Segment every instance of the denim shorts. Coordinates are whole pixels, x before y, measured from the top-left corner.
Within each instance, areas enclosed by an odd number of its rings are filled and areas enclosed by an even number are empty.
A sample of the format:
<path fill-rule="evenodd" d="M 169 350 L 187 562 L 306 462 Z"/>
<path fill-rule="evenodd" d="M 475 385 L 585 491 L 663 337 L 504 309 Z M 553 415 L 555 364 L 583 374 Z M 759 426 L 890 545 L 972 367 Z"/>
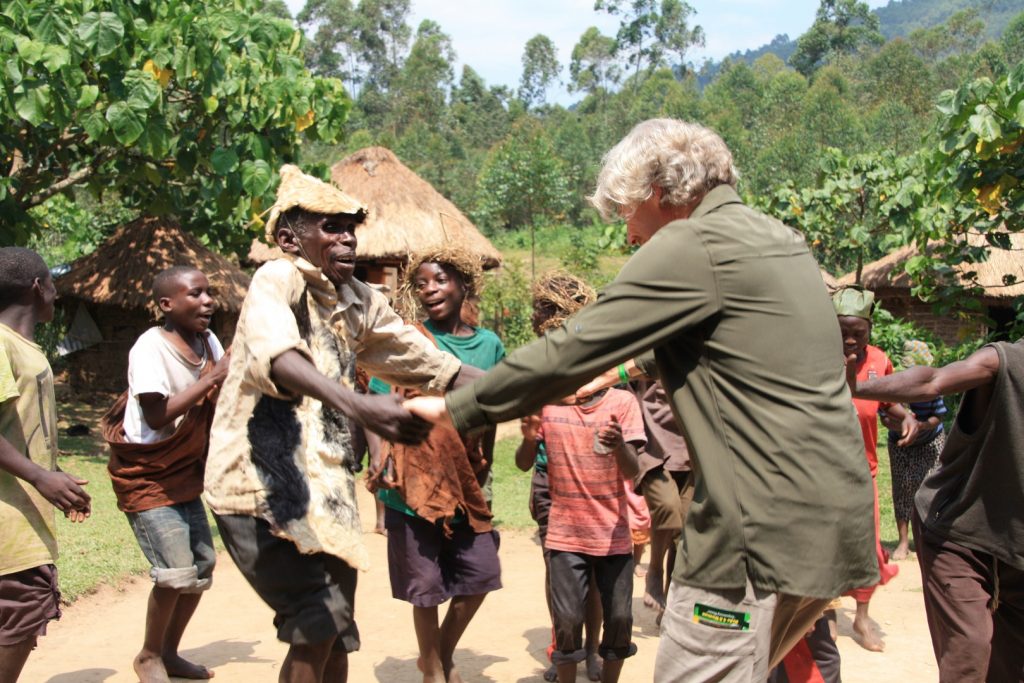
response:
<path fill-rule="evenodd" d="M 143 553 L 152 566 L 150 574 L 156 586 L 178 590 L 184 593 L 198 593 L 210 588 L 216 558 L 211 532 L 201 499 L 197 498 L 192 501 L 154 508 L 140 512 L 126 514 Z"/>

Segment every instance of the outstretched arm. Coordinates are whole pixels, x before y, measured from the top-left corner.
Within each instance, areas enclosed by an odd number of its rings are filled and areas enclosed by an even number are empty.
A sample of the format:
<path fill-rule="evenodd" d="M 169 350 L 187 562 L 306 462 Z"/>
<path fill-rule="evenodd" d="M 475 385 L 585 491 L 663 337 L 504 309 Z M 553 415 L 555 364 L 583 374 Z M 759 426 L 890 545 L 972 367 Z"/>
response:
<path fill-rule="evenodd" d="M 271 361 L 271 377 L 275 383 L 295 395 L 306 395 L 321 401 L 350 417 L 365 428 L 378 434 L 387 440 L 407 444 L 418 444 L 426 438 L 430 430 L 430 424 L 412 414 L 401 405 L 401 399 L 397 394 L 379 395 L 362 395 L 322 375 L 302 353 L 292 349 L 281 354 Z"/>
<path fill-rule="evenodd" d="M 985 347 L 963 360 L 938 368 L 919 366 L 889 375 L 859 382 L 856 378 L 856 363 L 852 356 L 847 358 L 847 378 L 854 397 L 897 403 L 930 400 L 940 396 L 963 392 L 991 384 L 999 371 L 999 355 L 993 347 Z"/>

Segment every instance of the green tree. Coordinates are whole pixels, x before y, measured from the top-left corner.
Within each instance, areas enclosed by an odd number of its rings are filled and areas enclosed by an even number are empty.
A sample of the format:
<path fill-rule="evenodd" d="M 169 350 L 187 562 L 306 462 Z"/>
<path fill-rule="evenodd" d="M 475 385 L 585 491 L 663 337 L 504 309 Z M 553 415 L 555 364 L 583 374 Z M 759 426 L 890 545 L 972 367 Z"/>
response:
<path fill-rule="evenodd" d="M 319 75 L 336 77 L 348 82 L 351 92 L 357 92 L 362 75 L 358 59 L 360 52 L 356 28 L 357 17 L 350 0 L 308 0 L 296 17 L 296 22 L 310 38 L 306 46 L 306 61 L 311 71 Z"/>
<path fill-rule="evenodd" d="M 1003 34 L 1001 42 L 1004 57 L 1007 65 L 1011 67 L 1024 61 L 1024 11 L 1015 17 L 1006 27 Z"/>
<path fill-rule="evenodd" d="M 809 30 L 798 39 L 796 50 L 790 58 L 790 64 L 798 71 L 808 77 L 832 57 L 843 54 L 850 54 L 867 45 L 880 45 L 885 40 L 879 31 L 879 20 L 866 3 L 859 0 L 821 0 L 814 23 Z"/>
<path fill-rule="evenodd" d="M 791 183 L 776 192 L 770 199 L 767 207 L 769 212 L 801 229 L 823 267 L 834 273 L 853 271 L 855 282 L 859 282 L 865 261 L 874 259 L 907 242 L 910 237 L 916 210 L 924 190 L 923 169 L 918 158 L 897 156 L 891 153 L 857 155 L 848 157 L 838 150 L 830 148 L 822 159 L 819 178 L 816 185 L 797 190 Z"/>
<path fill-rule="evenodd" d="M 398 77 L 412 37 L 412 30 L 408 23 L 410 8 L 410 0 L 360 0 L 356 10 L 356 25 L 361 58 L 366 70 L 366 81 L 379 91 L 387 92 L 391 86 L 392 81 Z"/>
<path fill-rule="evenodd" d="M 594 8 L 620 18 L 620 25 L 616 37 L 616 53 L 625 56 L 626 63 L 633 69 L 633 92 L 639 88 L 642 73 L 648 73 L 667 64 L 667 53 L 675 53 L 682 62 L 686 52 L 693 45 L 703 45 L 704 37 L 702 27 L 696 26 L 691 29 L 687 22 L 693 11 L 692 7 L 683 0 L 609 0 L 596 0 Z"/>
<path fill-rule="evenodd" d="M 562 67 L 557 58 L 557 50 L 551 39 L 542 34 L 538 34 L 526 42 L 522 58 L 523 71 L 521 75 L 519 91 L 519 98 L 528 108 L 545 104 L 547 91 L 553 83 L 556 83 Z"/>
<path fill-rule="evenodd" d="M 418 28 L 413 44 L 396 81 L 393 96 L 393 107 L 389 124 L 391 130 L 400 132 L 414 120 L 435 124 L 436 128 L 445 125 L 448 113 L 447 106 L 448 94 L 454 79 L 453 63 L 455 56 L 450 39 L 436 22 L 424 20 Z"/>
<path fill-rule="evenodd" d="M 590 27 L 582 35 L 572 52 L 569 70 L 570 74 L 570 89 L 592 95 L 607 91 L 621 79 L 621 72 L 615 57 L 615 39 L 602 35 L 596 27 Z"/>
<path fill-rule="evenodd" d="M 555 152 L 548 136 L 537 123 L 526 119 L 515 127 L 507 138 L 490 152 L 480 173 L 477 188 L 477 215 L 482 223 L 492 229 L 529 227 L 531 232 L 531 252 L 534 248 L 534 229 L 539 221 L 556 219 L 564 215 L 571 203 L 567 187 L 565 165 Z M 535 258 L 530 271 L 535 275 Z"/>
<path fill-rule="evenodd" d="M 289 22 L 259 12 L 260 2 L 238 0 L 230 6 L 185 0 L 150 3 L 14 0 L 4 4 L 0 21 L 0 61 L 4 66 L 0 104 L 0 149 L 4 149 L 4 175 L 0 177 L 0 205 L 5 217 L 0 238 L 5 243 L 23 243 L 40 227 L 27 210 L 79 185 L 98 195 L 116 190 L 127 205 L 150 213 L 175 213 L 212 242 L 239 248 L 251 239 L 237 228 L 262 211 L 271 198 L 278 165 L 297 158 L 301 132 L 306 139 L 332 141 L 338 139 L 350 104 L 340 80 L 310 76 L 303 63 L 303 35 Z"/>

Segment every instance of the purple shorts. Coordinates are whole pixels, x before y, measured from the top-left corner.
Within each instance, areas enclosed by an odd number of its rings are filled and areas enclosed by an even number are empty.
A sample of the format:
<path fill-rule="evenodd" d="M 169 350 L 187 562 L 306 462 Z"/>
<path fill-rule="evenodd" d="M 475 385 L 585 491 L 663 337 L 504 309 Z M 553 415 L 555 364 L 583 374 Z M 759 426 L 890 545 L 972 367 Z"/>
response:
<path fill-rule="evenodd" d="M 451 524 L 452 538 L 446 538 L 441 525 L 385 507 L 385 525 L 388 531 L 388 564 L 393 597 L 410 603 L 417 607 L 433 607 L 443 603 L 452 597 L 484 594 L 501 588 L 498 554 L 500 539 L 497 531 L 477 533 L 467 524 Z"/>
<path fill-rule="evenodd" d="M 0 576 L 0 646 L 10 646 L 17 645 L 45 634 L 49 620 L 60 618 L 60 595 L 57 579 L 57 568 L 52 564 L 47 564 L 17 572 Z"/>

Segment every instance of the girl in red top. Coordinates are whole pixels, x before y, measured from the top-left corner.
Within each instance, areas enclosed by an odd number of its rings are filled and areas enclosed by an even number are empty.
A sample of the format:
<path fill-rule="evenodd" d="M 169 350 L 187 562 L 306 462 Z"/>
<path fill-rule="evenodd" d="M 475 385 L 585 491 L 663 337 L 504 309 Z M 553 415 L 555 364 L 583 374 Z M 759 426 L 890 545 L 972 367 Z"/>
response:
<path fill-rule="evenodd" d="M 868 343 L 871 332 L 871 313 L 874 303 L 873 293 L 858 287 L 848 287 L 838 291 L 832 296 L 842 335 L 844 357 L 855 357 L 858 380 L 893 374 L 893 366 L 884 351 Z M 912 413 L 899 405 L 861 399 L 853 399 L 864 440 L 866 458 L 869 464 L 874 490 L 875 541 L 880 573 L 879 585 L 883 585 L 897 575 L 899 566 L 889 563 L 888 553 L 880 543 L 880 520 L 876 477 L 878 468 L 877 451 L 879 409 L 883 410 L 892 418 L 902 422 L 903 428 L 901 444 L 912 442 L 917 429 L 917 423 Z M 869 603 L 876 585 L 852 590 L 848 594 L 856 599 L 856 613 L 853 628 L 861 645 L 870 651 L 883 651 L 884 644 L 868 614 Z"/>

